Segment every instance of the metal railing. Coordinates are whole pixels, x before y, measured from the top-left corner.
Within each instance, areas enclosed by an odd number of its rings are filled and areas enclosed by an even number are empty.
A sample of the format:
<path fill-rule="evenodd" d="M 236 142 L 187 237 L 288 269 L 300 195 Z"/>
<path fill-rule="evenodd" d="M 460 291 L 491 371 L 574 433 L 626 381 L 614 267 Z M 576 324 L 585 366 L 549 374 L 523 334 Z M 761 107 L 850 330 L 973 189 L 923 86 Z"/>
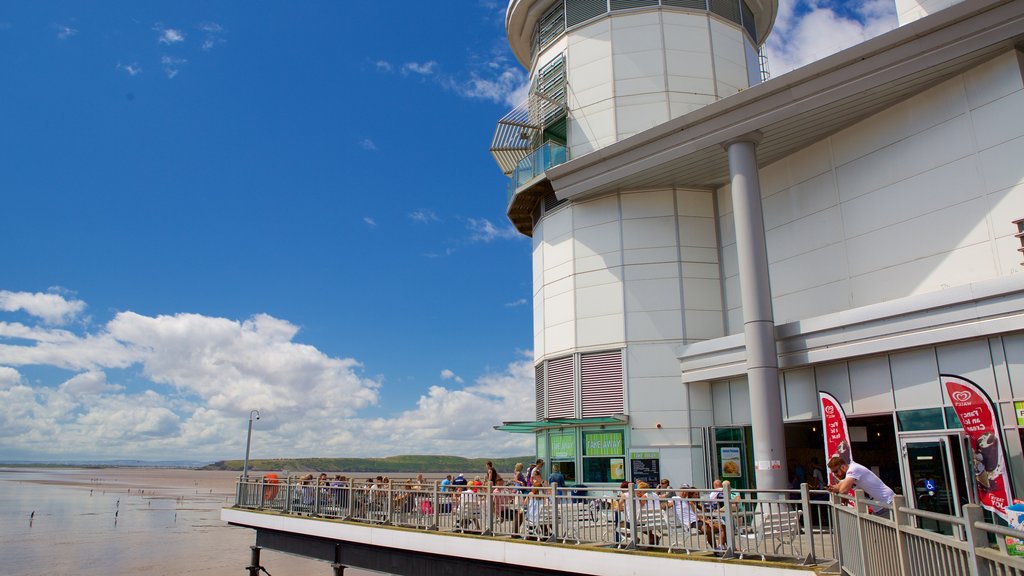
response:
<path fill-rule="evenodd" d="M 622 489 L 529 488 L 510 486 L 419 486 L 384 484 L 379 486 L 317 484 L 290 478 L 273 483 L 262 479 L 238 482 L 235 507 L 370 524 L 633 550 L 638 549 L 711 556 L 727 559 L 755 559 L 830 566 L 849 576 L 888 576 L 895 574 L 930 576 L 1024 576 L 1024 558 L 1007 555 L 1004 536 L 1024 538 L 1024 533 L 984 522 L 982 509 L 975 505 L 965 505 L 963 518 L 908 508 L 898 495 L 891 507 L 864 499 L 862 492 L 852 498 L 809 490 L 805 483 L 800 490 L 732 490 L 727 484 L 718 495 L 707 489 Z M 882 518 L 870 512 L 882 508 L 897 511 L 893 519 Z M 928 523 L 950 535 L 923 528 Z"/>
<path fill-rule="evenodd" d="M 1007 554 L 1005 537 L 1024 538 L 1024 533 L 984 521 L 984 510 L 976 504 L 964 504 L 962 516 L 952 516 L 907 507 L 903 496 L 895 496 L 891 506 L 863 498 L 863 492 L 858 490 L 853 497 L 835 495 L 836 537 L 839 544 L 839 565 L 844 573 L 853 576 L 887 576 L 895 573 L 913 576 L 1024 576 L 1024 558 Z M 870 513 L 879 510 L 887 512 L 889 518 Z M 925 529 L 929 524 L 935 529 Z"/>

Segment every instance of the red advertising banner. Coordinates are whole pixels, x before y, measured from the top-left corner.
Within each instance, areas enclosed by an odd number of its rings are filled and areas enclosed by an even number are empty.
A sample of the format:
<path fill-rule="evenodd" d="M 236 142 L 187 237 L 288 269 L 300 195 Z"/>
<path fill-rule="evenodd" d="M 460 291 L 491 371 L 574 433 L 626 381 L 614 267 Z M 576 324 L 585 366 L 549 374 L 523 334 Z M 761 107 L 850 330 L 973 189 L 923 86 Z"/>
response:
<path fill-rule="evenodd" d="M 852 460 L 852 452 L 850 446 L 849 435 L 845 412 L 837 399 L 827 392 L 819 392 L 819 403 L 822 420 L 826 465 L 832 456 L 837 454 L 843 457 L 844 461 L 849 464 Z M 828 475 L 829 484 L 834 484 L 837 480 L 830 471 Z"/>
<path fill-rule="evenodd" d="M 1006 470 L 999 425 L 993 405 L 987 394 L 979 386 L 964 378 L 953 375 L 941 374 L 940 379 L 964 430 L 969 439 L 978 500 L 983 507 L 1007 520 L 1006 508 L 1012 501 L 1011 488 Z"/>

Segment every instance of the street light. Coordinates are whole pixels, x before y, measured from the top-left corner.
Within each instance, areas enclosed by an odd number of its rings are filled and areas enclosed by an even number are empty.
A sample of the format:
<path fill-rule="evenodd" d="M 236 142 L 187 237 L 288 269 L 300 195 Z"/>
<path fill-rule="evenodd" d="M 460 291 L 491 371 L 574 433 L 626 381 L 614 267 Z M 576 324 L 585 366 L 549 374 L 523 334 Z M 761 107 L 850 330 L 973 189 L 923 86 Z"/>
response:
<path fill-rule="evenodd" d="M 248 465 L 250 450 L 251 435 L 254 416 L 256 420 L 259 420 L 260 415 L 259 411 L 254 409 L 250 411 L 249 418 L 245 458 L 243 466 L 243 481 L 248 481 Z"/>

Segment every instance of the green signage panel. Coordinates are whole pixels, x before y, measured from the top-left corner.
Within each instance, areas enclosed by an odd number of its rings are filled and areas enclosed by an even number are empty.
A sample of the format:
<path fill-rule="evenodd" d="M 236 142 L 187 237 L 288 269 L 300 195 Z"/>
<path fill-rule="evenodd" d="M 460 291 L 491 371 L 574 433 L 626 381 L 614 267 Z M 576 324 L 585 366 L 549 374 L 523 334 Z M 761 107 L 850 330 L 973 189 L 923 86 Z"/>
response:
<path fill-rule="evenodd" d="M 554 459 L 574 459 L 576 454 L 575 445 L 576 434 L 571 432 L 563 434 L 554 434 L 550 436 L 551 448 L 550 458 Z"/>
<path fill-rule="evenodd" d="M 584 432 L 584 454 L 587 456 L 614 456 L 623 454 L 623 435 L 621 431 L 613 432 Z"/>

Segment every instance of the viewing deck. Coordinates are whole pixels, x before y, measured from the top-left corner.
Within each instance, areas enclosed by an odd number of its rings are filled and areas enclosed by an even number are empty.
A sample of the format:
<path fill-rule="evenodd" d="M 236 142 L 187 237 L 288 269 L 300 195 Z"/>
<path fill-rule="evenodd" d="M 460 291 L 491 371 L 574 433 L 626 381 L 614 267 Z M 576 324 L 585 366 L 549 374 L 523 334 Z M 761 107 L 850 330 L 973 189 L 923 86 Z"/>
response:
<path fill-rule="evenodd" d="M 438 485 L 414 488 L 314 485 L 286 479 L 278 485 L 254 481 L 238 483 L 236 505 L 221 512 L 224 521 L 257 530 L 256 545 L 328 561 L 339 575 L 346 565 L 396 574 L 475 574 L 484 568 L 504 574 L 706 574 L 777 574 L 842 573 L 854 575 L 932 574 L 1024 574 L 1024 560 L 1007 555 L 1003 536 L 1024 534 L 982 522 L 982 510 L 975 505 L 965 506 L 965 519 L 905 508 L 898 498 L 896 521 L 867 514 L 868 500 L 850 500 L 854 506 L 834 505 L 823 491 L 768 491 L 724 490 L 719 499 L 706 489 L 682 494 L 677 490 L 560 492 L 545 487 L 531 494 L 512 487 L 444 492 Z M 686 509 L 693 511 L 697 522 L 694 526 Z M 251 568 L 258 567 L 258 548 Z"/>

